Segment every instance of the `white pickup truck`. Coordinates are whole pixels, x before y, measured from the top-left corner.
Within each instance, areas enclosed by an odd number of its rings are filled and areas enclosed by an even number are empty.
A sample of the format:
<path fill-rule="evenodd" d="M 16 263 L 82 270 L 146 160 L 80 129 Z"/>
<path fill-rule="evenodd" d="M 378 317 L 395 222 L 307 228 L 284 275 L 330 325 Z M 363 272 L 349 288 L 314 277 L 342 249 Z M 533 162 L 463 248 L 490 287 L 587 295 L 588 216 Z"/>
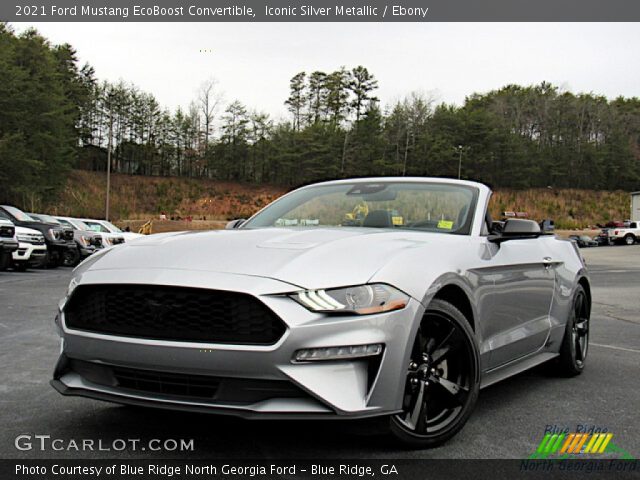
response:
<path fill-rule="evenodd" d="M 42 233 L 36 230 L 24 227 L 16 226 L 15 229 L 17 239 L 19 243 L 19 248 L 12 253 L 13 267 L 15 271 L 24 271 L 29 267 L 33 267 L 37 268 L 42 267 L 46 264 L 47 258 L 47 250 L 44 237 Z"/>
<path fill-rule="evenodd" d="M 637 242 L 640 242 L 640 222 L 635 221 L 631 221 L 623 227 L 616 227 L 608 229 L 608 234 L 609 240 L 613 243 L 623 243 L 627 245 L 632 245 Z"/>

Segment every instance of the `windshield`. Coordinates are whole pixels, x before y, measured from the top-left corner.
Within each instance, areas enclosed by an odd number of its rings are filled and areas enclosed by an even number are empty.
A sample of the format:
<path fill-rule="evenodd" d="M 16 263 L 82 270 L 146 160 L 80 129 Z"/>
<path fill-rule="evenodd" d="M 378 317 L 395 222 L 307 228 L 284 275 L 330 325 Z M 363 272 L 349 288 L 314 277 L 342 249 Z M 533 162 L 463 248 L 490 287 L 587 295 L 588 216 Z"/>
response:
<path fill-rule="evenodd" d="M 107 228 L 109 230 L 113 233 L 122 233 L 122 230 L 116 226 L 111 223 L 107 221 L 102 221 L 102 222 Z"/>
<path fill-rule="evenodd" d="M 250 219 L 242 228 L 287 227 L 357 227 L 395 229 L 405 229 L 460 234 L 469 234 L 478 193 L 477 189 L 464 185 L 435 183 L 399 182 L 379 182 L 373 183 L 355 182 L 348 183 L 312 186 L 295 191 L 273 203 Z"/>
<path fill-rule="evenodd" d="M 26 221 L 24 222 L 32 221 L 36 221 L 28 215 L 19 209 L 15 207 L 11 206 L 3 206 L 4 209 L 17 220 L 20 221 Z"/>
<path fill-rule="evenodd" d="M 58 221 L 62 224 L 69 227 L 75 229 L 73 230 L 87 231 L 91 230 L 85 223 L 79 220 L 75 219 L 57 218 Z"/>
<path fill-rule="evenodd" d="M 79 230 L 84 231 L 89 231 L 90 229 L 88 225 L 84 222 L 76 219 L 72 219 L 74 220 L 69 222 Z"/>
<path fill-rule="evenodd" d="M 49 215 L 43 214 L 36 214 L 30 213 L 29 215 L 33 218 L 45 223 L 48 223 L 60 225 L 60 221 Z"/>
<path fill-rule="evenodd" d="M 104 226 L 99 223 L 85 220 L 84 222 L 90 232 L 91 231 L 105 233 L 110 233 Z"/>

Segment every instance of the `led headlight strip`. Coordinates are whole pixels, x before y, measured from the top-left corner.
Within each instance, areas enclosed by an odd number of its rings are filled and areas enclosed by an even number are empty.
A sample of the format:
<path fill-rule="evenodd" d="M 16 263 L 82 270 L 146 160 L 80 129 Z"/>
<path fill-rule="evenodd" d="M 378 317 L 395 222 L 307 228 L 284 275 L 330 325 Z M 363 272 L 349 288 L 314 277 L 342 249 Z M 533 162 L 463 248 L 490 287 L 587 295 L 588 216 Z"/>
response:
<path fill-rule="evenodd" d="M 385 284 L 367 284 L 356 286 L 332 289 L 321 289 L 300 291 L 291 295 L 293 299 L 311 311 L 330 313 L 354 313 L 362 315 L 385 312 L 403 308 L 408 304 L 409 296 L 395 288 Z"/>
<path fill-rule="evenodd" d="M 354 359 L 375 356 L 381 354 L 383 349 L 383 344 L 367 344 L 365 345 L 357 345 L 347 346 L 329 347 L 313 348 L 297 350 L 294 355 L 293 360 L 295 362 L 324 361 L 331 360 L 341 360 Z"/>

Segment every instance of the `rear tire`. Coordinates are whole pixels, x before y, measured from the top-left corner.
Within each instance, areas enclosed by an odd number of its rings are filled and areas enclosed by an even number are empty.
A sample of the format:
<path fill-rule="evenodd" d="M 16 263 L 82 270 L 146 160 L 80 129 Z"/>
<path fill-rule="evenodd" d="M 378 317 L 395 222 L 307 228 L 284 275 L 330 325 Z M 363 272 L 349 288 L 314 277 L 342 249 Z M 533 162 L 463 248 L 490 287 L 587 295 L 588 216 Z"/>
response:
<path fill-rule="evenodd" d="M 479 392 L 480 380 L 479 352 L 474 333 L 464 315 L 453 305 L 443 300 L 434 299 L 427 308 L 416 336 L 408 368 L 403 400 L 403 413 L 392 416 L 390 420 L 390 429 L 394 436 L 407 446 L 415 448 L 430 448 L 443 444 L 461 430 L 467 421 L 476 403 Z"/>
<path fill-rule="evenodd" d="M 635 236 L 631 234 L 627 234 L 624 238 L 624 243 L 627 245 L 631 245 L 635 244 L 636 240 Z"/>
<path fill-rule="evenodd" d="M 590 306 L 588 297 L 585 290 L 582 285 L 578 285 L 575 291 L 571 310 L 567 320 L 565 332 L 560 351 L 560 355 L 557 361 L 557 370 L 560 375 L 569 377 L 579 375 L 583 371 L 585 364 L 588 351 L 590 314 Z"/>

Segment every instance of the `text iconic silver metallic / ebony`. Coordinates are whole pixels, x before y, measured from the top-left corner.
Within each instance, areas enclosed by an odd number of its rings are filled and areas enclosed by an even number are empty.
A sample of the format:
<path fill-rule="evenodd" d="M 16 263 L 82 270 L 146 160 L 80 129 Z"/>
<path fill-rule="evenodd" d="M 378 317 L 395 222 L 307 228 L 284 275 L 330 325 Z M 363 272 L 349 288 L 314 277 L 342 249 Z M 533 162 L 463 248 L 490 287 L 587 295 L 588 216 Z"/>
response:
<path fill-rule="evenodd" d="M 391 429 L 402 441 L 419 447 L 441 444 L 463 427 L 476 401 L 479 389 L 546 361 L 562 375 L 580 374 L 587 355 L 591 298 L 587 270 L 574 244 L 544 233 L 534 221 L 517 219 L 493 223 L 487 211 L 491 191 L 484 185 L 472 182 L 430 178 L 372 178 L 328 182 L 307 186 L 287 194 L 245 222 L 233 221 L 227 230 L 156 235 L 94 254 L 76 269 L 56 320 L 63 341 L 52 384 L 59 392 L 127 404 L 222 413 L 253 417 L 312 418 L 354 418 L 389 415 Z"/>

